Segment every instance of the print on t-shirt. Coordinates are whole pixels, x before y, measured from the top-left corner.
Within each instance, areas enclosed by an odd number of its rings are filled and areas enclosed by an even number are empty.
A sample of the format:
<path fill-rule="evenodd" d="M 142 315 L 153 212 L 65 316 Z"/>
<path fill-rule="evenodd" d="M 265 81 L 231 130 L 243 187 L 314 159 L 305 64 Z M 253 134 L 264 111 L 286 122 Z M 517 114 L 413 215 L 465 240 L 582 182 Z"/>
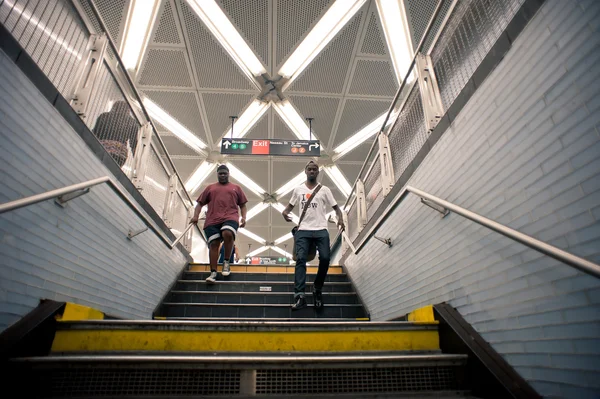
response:
<path fill-rule="evenodd" d="M 301 207 L 302 211 L 307 203 L 311 196 L 311 193 L 304 193 L 306 194 L 302 194 Z M 318 202 L 312 201 L 309 206 L 310 209 L 314 209 L 318 208 Z"/>
<path fill-rule="evenodd" d="M 299 230 L 318 230 L 327 229 L 327 220 L 326 213 L 337 204 L 336 200 L 328 187 L 322 186 L 321 190 L 317 193 L 310 203 L 302 223 L 300 223 Z M 313 194 L 314 189 L 309 189 L 303 184 L 295 188 L 290 199 L 289 203 L 293 206 L 299 205 L 298 213 L 301 214 L 307 202 Z"/>

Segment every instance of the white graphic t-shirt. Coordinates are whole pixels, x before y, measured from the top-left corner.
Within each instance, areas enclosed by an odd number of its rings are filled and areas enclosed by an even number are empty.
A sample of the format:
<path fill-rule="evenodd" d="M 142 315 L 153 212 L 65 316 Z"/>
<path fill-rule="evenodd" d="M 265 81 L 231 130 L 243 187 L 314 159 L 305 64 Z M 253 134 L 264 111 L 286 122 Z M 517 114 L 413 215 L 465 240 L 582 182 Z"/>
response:
<path fill-rule="evenodd" d="M 323 186 L 312 200 L 307 211 L 305 216 L 300 225 L 299 230 L 306 230 L 313 231 L 327 229 L 327 220 L 326 215 L 337 203 L 332 193 L 328 187 Z M 296 211 L 299 218 L 300 217 L 306 203 L 315 189 L 309 189 L 304 182 L 302 185 L 295 188 L 290 199 L 290 204 L 294 206 L 299 205 Z"/>

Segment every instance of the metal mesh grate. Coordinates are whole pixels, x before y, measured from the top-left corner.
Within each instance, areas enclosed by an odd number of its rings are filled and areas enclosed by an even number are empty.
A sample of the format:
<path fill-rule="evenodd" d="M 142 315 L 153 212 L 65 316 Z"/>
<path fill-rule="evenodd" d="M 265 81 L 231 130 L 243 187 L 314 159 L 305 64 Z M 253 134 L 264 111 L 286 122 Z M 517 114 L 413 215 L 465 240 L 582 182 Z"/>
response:
<path fill-rule="evenodd" d="M 354 45 L 356 41 L 363 12 L 361 11 L 356 14 L 328 45 L 311 63 L 297 79 L 292 84 L 288 90 L 292 91 L 326 93 L 334 93 L 338 94 L 342 92 L 348 69 L 352 56 Z"/>
<path fill-rule="evenodd" d="M 376 392 L 415 392 L 449 390 L 458 389 L 456 370 L 452 367 L 419 367 L 393 368 L 384 368 L 328 369 L 286 370 L 257 370 L 256 389 L 256 394 L 322 394 Z"/>
<path fill-rule="evenodd" d="M 396 180 L 400 178 L 403 173 L 419 151 L 427 139 L 427 135 L 420 93 L 417 85 L 415 84 L 409 95 L 405 105 L 402 111 L 391 130 L 389 136 L 393 166 Z"/>
<path fill-rule="evenodd" d="M 115 368 L 111 369 L 93 368 L 74 368 L 67 370 L 50 370 L 40 374 L 39 389 L 43 390 L 45 397 L 74 397 L 91 396 L 95 397 L 123 395 L 131 396 L 136 395 L 234 395 L 240 392 L 240 371 L 230 370 L 182 369 L 132 369 Z"/>
<path fill-rule="evenodd" d="M 189 7 L 185 1 L 179 0 L 189 40 L 189 46 L 197 72 L 196 76 L 200 88 L 234 89 L 245 90 L 251 90 L 256 89 L 250 83 L 227 53 L 196 15 L 194 11 Z"/>
<path fill-rule="evenodd" d="M 357 207 L 357 202 L 355 201 L 354 203 L 348 211 L 348 236 L 353 240 L 358 236 L 359 232 L 358 224 Z"/>
<path fill-rule="evenodd" d="M 188 70 L 184 51 L 180 50 L 150 49 L 146 58 L 143 69 L 140 75 L 139 85 L 178 87 L 192 87 L 192 81 Z"/>
<path fill-rule="evenodd" d="M 171 2 L 168 0 L 165 3 L 164 8 L 157 27 L 153 40 L 154 43 L 167 44 L 180 44 L 181 42 L 180 36 L 178 31 L 173 12 L 173 7 L 171 6 Z"/>
<path fill-rule="evenodd" d="M 378 197 L 384 197 L 381 195 L 382 189 L 380 176 L 381 174 L 381 165 L 378 156 L 374 161 L 373 168 L 368 175 L 365 180 L 365 187 L 367 210 L 367 215 L 369 219 L 372 215 L 376 209 L 376 206 L 378 201 Z"/>
<path fill-rule="evenodd" d="M 513 0 L 500 2 L 488 0 L 461 1 L 451 15 L 431 54 L 443 104 L 445 109 L 449 108 L 481 62 L 522 4 L 523 0 Z"/>
<path fill-rule="evenodd" d="M 141 192 L 144 197 L 151 205 L 159 215 L 163 214 L 165 199 L 168 187 L 169 177 L 163 166 L 157 154 L 152 150 L 149 155 L 145 179 L 144 179 Z"/>
<path fill-rule="evenodd" d="M 411 33 L 411 37 L 413 49 L 416 49 L 424 33 L 428 23 L 436 8 L 440 0 L 405 0 L 405 7 Z M 427 54 L 428 49 L 452 3 L 452 0 L 446 0 L 442 6 L 442 10 L 434 22 L 430 33 L 426 41 L 422 50 L 422 53 Z"/>
<path fill-rule="evenodd" d="M 72 6 L 65 0 L 43 1 L 39 0 L 15 0 L 0 2 L 0 21 L 11 33 L 65 98 L 70 98 L 73 84 L 73 78 L 87 45 L 89 35 Z"/>
<path fill-rule="evenodd" d="M 173 228 L 181 232 L 182 232 L 186 229 L 188 222 L 188 212 L 181 197 L 176 195 L 176 201 L 174 215 L 174 219 Z"/>
<path fill-rule="evenodd" d="M 361 53 L 367 54 L 382 55 L 387 55 L 387 47 L 385 42 L 381 34 L 381 30 L 379 24 L 378 17 L 376 13 L 371 13 L 366 33 L 361 49 Z"/>
<path fill-rule="evenodd" d="M 393 97 L 398 88 L 391 63 L 387 61 L 371 60 L 358 60 L 356 66 L 349 92 L 349 94 L 385 96 Z"/>

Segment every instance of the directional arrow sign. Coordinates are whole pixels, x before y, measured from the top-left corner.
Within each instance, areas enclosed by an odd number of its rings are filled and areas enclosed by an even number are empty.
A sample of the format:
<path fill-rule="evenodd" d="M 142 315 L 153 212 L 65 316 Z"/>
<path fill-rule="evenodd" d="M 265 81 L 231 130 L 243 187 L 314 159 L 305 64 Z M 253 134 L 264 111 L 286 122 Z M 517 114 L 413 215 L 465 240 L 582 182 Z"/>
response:
<path fill-rule="evenodd" d="M 320 142 L 317 140 L 305 141 L 284 140 L 272 139 L 222 139 L 221 153 L 235 155 L 264 155 L 287 156 L 299 156 L 320 157 Z"/>

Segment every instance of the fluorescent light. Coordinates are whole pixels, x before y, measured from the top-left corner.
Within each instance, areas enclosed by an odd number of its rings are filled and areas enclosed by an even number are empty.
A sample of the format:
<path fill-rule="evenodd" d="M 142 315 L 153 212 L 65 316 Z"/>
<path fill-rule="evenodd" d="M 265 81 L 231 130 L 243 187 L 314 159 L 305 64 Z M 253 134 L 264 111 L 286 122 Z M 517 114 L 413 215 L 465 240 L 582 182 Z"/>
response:
<path fill-rule="evenodd" d="M 228 162 L 226 164 L 230 171 L 230 175 L 238 181 L 247 188 L 259 196 L 263 196 L 266 192 L 266 191 L 251 179 L 242 172 L 234 165 Z"/>
<path fill-rule="evenodd" d="M 234 131 L 233 138 L 240 138 L 246 135 L 246 134 L 256 123 L 262 116 L 266 112 L 270 105 L 270 103 L 266 102 L 262 102 L 255 99 L 239 118 L 235 122 L 234 127 Z M 225 138 L 231 137 L 231 127 L 226 134 Z"/>
<path fill-rule="evenodd" d="M 192 193 L 196 191 L 207 177 L 210 175 L 216 166 L 216 163 L 209 162 L 204 160 L 197 168 L 186 182 L 185 185 L 186 190 L 190 193 Z"/>
<path fill-rule="evenodd" d="M 339 168 L 335 165 L 331 165 L 324 168 L 327 173 L 336 185 L 341 192 L 347 197 L 351 194 L 351 186 L 343 175 Z"/>
<path fill-rule="evenodd" d="M 400 1 L 396 0 L 376 0 L 377 7 L 388 47 L 390 51 L 394 68 L 398 82 L 403 80 L 410 64 L 413 52 L 409 44 L 408 31 L 405 25 L 400 6 Z"/>
<path fill-rule="evenodd" d="M 282 204 L 278 202 L 270 205 L 279 212 L 283 212 L 286 207 Z M 297 224 L 299 220 L 299 217 L 292 212 L 290 212 L 290 214 L 292 218 L 292 222 L 296 223 Z"/>
<path fill-rule="evenodd" d="M 237 231 L 252 239 L 262 244 L 266 244 L 266 240 L 263 238 L 253 233 L 245 228 L 241 228 Z"/>
<path fill-rule="evenodd" d="M 333 38 L 364 4 L 367 0 L 337 0 L 322 17 L 280 69 L 279 74 L 284 77 L 291 79 L 286 85 L 287 86 L 293 81 Z"/>
<path fill-rule="evenodd" d="M 283 185 L 283 186 L 276 191 L 276 194 L 279 198 L 285 195 L 290 192 L 298 186 L 302 184 L 306 179 L 306 175 L 305 171 L 303 171 Z"/>
<path fill-rule="evenodd" d="M 147 44 L 152 23 L 156 13 L 157 0 L 134 0 L 125 34 L 124 44 L 122 48 L 122 59 L 126 69 L 137 69 L 144 48 Z"/>
<path fill-rule="evenodd" d="M 246 255 L 248 257 L 252 257 L 261 253 L 269 249 L 269 247 L 267 246 L 263 246 L 251 252 Z"/>
<path fill-rule="evenodd" d="M 255 77 L 266 73 L 266 70 L 251 48 L 248 45 L 221 9 L 214 0 L 187 0 L 187 2 L 216 38 L 223 47 L 248 77 L 253 81 Z"/>
<path fill-rule="evenodd" d="M 274 241 L 274 244 L 277 245 L 281 243 L 291 239 L 293 238 L 293 234 L 291 232 L 279 238 Z"/>
<path fill-rule="evenodd" d="M 270 205 L 267 203 L 261 202 L 255 206 L 251 209 L 247 211 L 246 221 L 248 221 L 260 213 Z"/>
<path fill-rule="evenodd" d="M 309 140 L 309 127 L 302 118 L 289 101 L 287 99 L 277 103 L 273 103 L 273 107 L 292 131 L 297 138 L 301 140 Z M 319 140 L 316 136 L 313 131 L 312 138 L 314 140 Z"/>
<path fill-rule="evenodd" d="M 206 144 L 199 139 L 196 135 L 191 132 L 156 104 L 147 97 L 142 100 L 150 116 L 170 131 L 186 144 L 199 153 L 204 153 L 203 149 L 207 148 Z"/>
<path fill-rule="evenodd" d="M 282 255 L 286 256 L 289 260 L 291 260 L 293 259 L 293 255 L 280 248 L 276 246 L 270 246 L 270 248 L 279 253 Z"/>
<path fill-rule="evenodd" d="M 338 146 L 334 150 L 335 154 L 333 158 L 334 161 L 338 160 L 376 134 L 381 128 L 387 114 L 386 112 L 352 136 Z M 386 124 L 386 127 L 393 123 L 396 119 L 397 113 L 392 113 Z"/>

